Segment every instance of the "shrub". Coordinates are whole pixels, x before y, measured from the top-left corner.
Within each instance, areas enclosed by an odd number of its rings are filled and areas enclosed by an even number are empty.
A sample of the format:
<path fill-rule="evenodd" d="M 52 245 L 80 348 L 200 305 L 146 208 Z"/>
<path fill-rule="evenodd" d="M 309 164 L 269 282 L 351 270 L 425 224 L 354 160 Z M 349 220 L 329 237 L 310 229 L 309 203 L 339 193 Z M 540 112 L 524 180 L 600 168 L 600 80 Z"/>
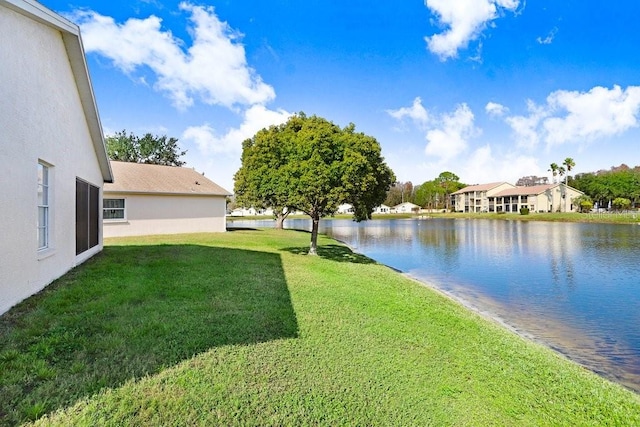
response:
<path fill-rule="evenodd" d="M 521 207 L 523 208 L 520 208 L 520 214 L 523 215 L 528 215 L 530 211 L 529 208 L 525 207 Z"/>

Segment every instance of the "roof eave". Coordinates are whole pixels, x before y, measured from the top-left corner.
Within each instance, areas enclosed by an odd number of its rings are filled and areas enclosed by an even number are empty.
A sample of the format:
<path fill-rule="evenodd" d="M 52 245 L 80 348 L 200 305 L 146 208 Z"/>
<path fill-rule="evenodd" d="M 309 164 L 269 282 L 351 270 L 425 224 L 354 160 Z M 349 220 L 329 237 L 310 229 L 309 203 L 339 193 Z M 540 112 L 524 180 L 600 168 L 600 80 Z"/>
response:
<path fill-rule="evenodd" d="M 126 190 L 118 189 L 113 190 L 105 188 L 104 190 L 104 194 L 120 194 L 143 195 L 150 195 L 155 196 L 159 195 L 164 196 L 182 196 L 205 197 L 225 197 L 230 196 L 233 194 L 225 193 L 197 193 L 175 192 L 169 192 L 147 191 Z"/>

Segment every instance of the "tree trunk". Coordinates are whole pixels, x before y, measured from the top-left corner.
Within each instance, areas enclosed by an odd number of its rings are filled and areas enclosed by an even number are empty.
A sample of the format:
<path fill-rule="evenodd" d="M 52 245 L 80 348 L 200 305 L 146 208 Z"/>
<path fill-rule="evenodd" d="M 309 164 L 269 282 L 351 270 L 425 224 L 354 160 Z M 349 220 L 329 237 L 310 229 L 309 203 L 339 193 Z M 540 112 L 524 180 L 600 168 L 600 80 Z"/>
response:
<path fill-rule="evenodd" d="M 275 225 L 275 229 L 280 230 L 282 230 L 285 219 L 287 218 L 291 211 L 290 210 L 286 208 L 281 208 L 283 209 L 274 209 L 274 212 L 276 221 Z"/>
<path fill-rule="evenodd" d="M 319 217 L 313 216 L 312 219 L 312 227 L 311 238 L 310 249 L 308 253 L 310 255 L 317 255 L 317 243 L 319 223 L 320 219 Z"/>

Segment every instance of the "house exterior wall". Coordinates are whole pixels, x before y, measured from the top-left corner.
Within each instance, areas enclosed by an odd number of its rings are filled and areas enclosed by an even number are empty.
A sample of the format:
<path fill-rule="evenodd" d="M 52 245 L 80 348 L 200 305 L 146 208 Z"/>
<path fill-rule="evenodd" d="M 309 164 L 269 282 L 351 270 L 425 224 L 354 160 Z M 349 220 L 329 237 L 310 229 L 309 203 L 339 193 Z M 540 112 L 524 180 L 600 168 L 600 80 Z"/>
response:
<path fill-rule="evenodd" d="M 222 196 L 153 195 L 149 194 L 114 193 L 108 192 L 104 194 L 104 199 L 125 199 L 125 220 L 105 220 L 103 224 L 104 230 L 104 237 L 111 237 L 204 232 L 226 232 L 226 198 Z"/>
<path fill-rule="evenodd" d="M 0 125 L 3 148 L 0 152 L 0 160 L 3 168 L 1 189 L 3 219 L 0 223 L 0 313 L 41 289 L 73 267 L 103 249 L 101 234 L 98 245 L 76 257 L 75 251 L 75 192 L 76 176 L 102 190 L 103 178 L 61 32 L 35 21 L 0 4 L 0 112 Z M 50 248 L 38 252 L 37 231 L 37 171 L 39 160 L 50 166 Z"/>

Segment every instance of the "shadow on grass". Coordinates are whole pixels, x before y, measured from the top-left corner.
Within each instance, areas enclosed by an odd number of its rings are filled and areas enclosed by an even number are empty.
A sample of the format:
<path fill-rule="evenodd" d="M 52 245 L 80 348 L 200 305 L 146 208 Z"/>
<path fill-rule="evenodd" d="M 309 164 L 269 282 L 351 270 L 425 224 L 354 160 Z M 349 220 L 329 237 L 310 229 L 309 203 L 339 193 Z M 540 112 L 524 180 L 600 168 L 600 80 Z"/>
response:
<path fill-rule="evenodd" d="M 352 250 L 345 246 L 334 244 L 329 244 L 318 246 L 317 251 L 318 256 L 330 260 L 340 262 L 345 262 L 361 264 L 373 264 L 377 262 L 363 255 L 355 253 Z M 296 254 L 306 255 L 309 251 L 309 247 L 290 247 L 288 248 L 282 248 L 281 250 Z"/>
<path fill-rule="evenodd" d="M 72 404 L 103 389 L 117 387 L 129 380 L 156 373 L 213 347 L 235 344 L 249 344 L 297 336 L 297 324 L 279 254 L 190 245 L 159 245 L 155 246 L 112 246 L 55 282 L 40 293 L 28 299 L 0 317 L 0 425 L 13 425 Z"/>

